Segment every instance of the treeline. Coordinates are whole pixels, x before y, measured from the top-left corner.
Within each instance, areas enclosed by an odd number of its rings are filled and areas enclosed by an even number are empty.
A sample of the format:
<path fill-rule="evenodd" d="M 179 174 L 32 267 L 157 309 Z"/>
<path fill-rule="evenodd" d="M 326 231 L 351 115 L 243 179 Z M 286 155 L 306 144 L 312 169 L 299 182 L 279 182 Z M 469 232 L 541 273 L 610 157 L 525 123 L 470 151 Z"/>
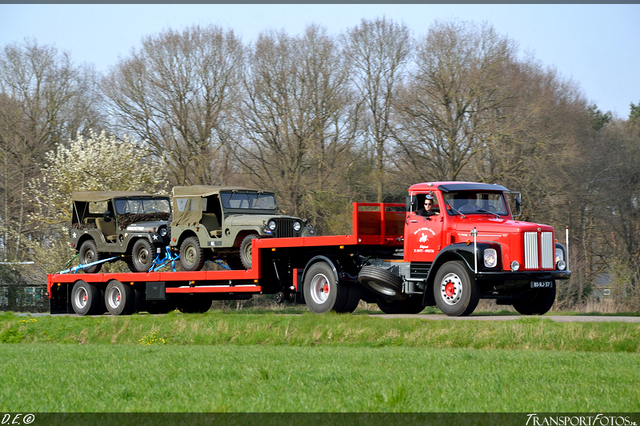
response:
<path fill-rule="evenodd" d="M 267 30 L 249 45 L 232 31 L 213 26 L 168 30 L 145 37 L 140 45 L 102 74 L 89 65 L 76 65 L 67 54 L 32 40 L 4 46 L 0 53 L 0 250 L 6 261 L 36 260 L 46 273 L 57 269 L 71 256 L 65 228 L 71 190 L 107 189 L 169 190 L 174 185 L 207 184 L 259 187 L 277 191 L 282 212 L 308 218 L 322 234 L 350 232 L 351 203 L 355 201 L 403 202 L 406 189 L 411 183 L 440 180 L 467 180 L 498 183 L 523 193 L 523 220 L 553 224 L 561 240 L 567 225 L 570 231 L 572 280 L 563 282 L 558 302 L 569 307 L 587 301 L 597 282 L 609 282 L 615 300 L 631 309 L 640 310 L 640 114 L 640 105 L 631 104 L 629 118 L 615 118 L 589 103 L 578 85 L 518 49 L 517 43 L 486 24 L 458 21 L 437 21 L 422 35 L 414 36 L 405 25 L 382 18 L 364 21 L 340 34 L 329 34 L 325 28 L 311 24 L 299 35 Z"/>

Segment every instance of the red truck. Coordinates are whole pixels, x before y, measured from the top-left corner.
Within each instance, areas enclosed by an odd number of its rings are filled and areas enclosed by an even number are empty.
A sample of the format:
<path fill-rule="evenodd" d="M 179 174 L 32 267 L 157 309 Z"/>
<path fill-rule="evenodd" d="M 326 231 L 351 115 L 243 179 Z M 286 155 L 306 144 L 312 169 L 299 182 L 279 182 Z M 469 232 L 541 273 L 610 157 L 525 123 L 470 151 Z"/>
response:
<path fill-rule="evenodd" d="M 312 312 L 353 312 L 361 299 L 378 305 L 384 313 L 419 313 L 426 306 L 436 306 L 450 317 L 472 314 L 480 299 L 495 299 L 498 304 L 511 305 L 523 315 L 545 314 L 555 302 L 556 280 L 570 278 L 565 248 L 556 241 L 552 226 L 516 221 L 507 200 L 508 190 L 500 185 L 466 182 L 434 182 L 416 184 L 409 188 L 406 204 L 384 203 L 354 203 L 352 235 L 257 239 L 252 242 L 252 269 L 181 272 L 98 273 L 90 274 L 59 273 L 48 275 L 47 284 L 52 314 L 61 313 L 126 315 L 142 310 L 157 314 L 178 308 L 184 312 L 203 312 L 209 309 L 213 300 L 249 299 L 254 294 L 275 294 L 277 300 L 306 304 Z M 510 193 L 515 196 L 516 211 L 520 208 L 520 194 Z"/>

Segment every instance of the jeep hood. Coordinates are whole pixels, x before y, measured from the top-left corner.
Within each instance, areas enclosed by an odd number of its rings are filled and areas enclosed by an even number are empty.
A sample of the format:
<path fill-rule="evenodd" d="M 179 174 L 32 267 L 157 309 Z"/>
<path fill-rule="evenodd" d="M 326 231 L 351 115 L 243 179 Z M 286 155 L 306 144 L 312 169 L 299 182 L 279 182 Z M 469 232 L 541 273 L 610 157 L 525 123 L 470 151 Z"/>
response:
<path fill-rule="evenodd" d="M 273 219 L 288 219 L 299 220 L 302 224 L 302 220 L 296 217 L 289 216 L 283 215 L 264 214 L 260 215 L 234 215 L 228 216 L 225 220 L 225 227 L 234 226 L 262 226 L 270 220 Z"/>

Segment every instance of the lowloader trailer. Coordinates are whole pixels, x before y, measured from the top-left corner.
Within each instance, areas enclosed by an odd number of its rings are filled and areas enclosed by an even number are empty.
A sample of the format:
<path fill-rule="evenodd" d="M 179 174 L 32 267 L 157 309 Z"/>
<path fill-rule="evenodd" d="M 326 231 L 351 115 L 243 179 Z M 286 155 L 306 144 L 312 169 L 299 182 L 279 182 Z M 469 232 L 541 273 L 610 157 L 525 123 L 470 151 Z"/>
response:
<path fill-rule="evenodd" d="M 500 304 L 511 305 L 522 314 L 545 314 L 554 303 L 556 291 L 555 280 L 569 278 L 566 249 L 556 242 L 553 227 L 514 220 L 506 198 L 509 191 L 502 186 L 467 182 L 418 183 L 410 188 L 406 204 L 386 203 L 353 203 L 352 235 L 253 239 L 252 244 L 252 269 L 236 270 L 117 273 L 60 273 L 47 275 L 47 288 L 52 314 L 73 313 L 80 315 L 127 315 L 139 311 L 162 313 L 177 309 L 185 313 L 206 312 L 214 300 L 250 299 L 254 294 L 274 294 L 278 302 L 305 304 L 315 313 L 336 312 L 349 313 L 355 310 L 360 300 L 378 304 L 384 313 L 419 313 L 426 306 L 436 306 L 449 316 L 470 315 L 481 298 L 495 299 Z"/>

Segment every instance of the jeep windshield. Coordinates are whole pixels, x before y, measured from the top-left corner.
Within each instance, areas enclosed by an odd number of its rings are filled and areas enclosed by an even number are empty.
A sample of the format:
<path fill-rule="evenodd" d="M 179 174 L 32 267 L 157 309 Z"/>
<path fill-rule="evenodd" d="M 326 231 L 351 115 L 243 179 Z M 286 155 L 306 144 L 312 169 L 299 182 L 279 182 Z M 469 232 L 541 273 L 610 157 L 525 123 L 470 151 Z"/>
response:
<path fill-rule="evenodd" d="M 170 203 L 168 198 L 128 198 L 124 199 L 116 199 L 114 200 L 116 212 L 119 215 L 128 213 L 137 214 L 171 213 Z"/>
<path fill-rule="evenodd" d="M 275 210 L 277 207 L 274 194 L 270 193 L 246 192 L 223 192 L 220 194 L 223 207 L 230 209 L 244 209 L 267 210 Z"/>
<path fill-rule="evenodd" d="M 443 194 L 445 200 L 447 205 L 447 210 L 449 215 L 488 214 L 492 214 L 502 216 L 508 215 L 508 211 L 502 192 L 487 192 L 461 191 L 459 192 L 448 192 Z"/>

